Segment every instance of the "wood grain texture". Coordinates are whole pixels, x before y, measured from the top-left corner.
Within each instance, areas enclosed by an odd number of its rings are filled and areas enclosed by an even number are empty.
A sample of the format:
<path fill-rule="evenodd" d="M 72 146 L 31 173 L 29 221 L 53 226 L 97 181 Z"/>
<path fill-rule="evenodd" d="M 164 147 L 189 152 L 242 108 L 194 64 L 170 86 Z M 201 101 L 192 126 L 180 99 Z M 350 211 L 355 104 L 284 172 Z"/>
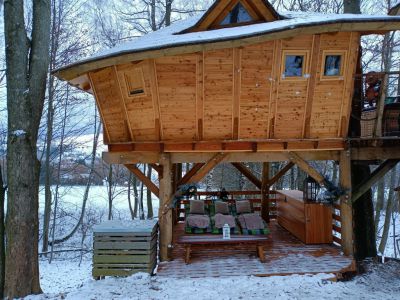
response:
<path fill-rule="evenodd" d="M 306 244 L 322 244 L 327 243 L 329 244 L 333 242 L 332 229 L 332 212 L 330 207 L 317 203 L 303 202 L 303 193 L 300 191 L 278 191 L 277 202 L 278 223 Z"/>
<path fill-rule="evenodd" d="M 256 44 L 211 51 L 203 51 L 193 54 L 170 56 L 114 66 L 118 78 L 107 69 L 90 74 L 94 92 L 109 136 L 109 143 L 113 144 L 130 139 L 129 134 L 136 141 L 169 141 L 178 142 L 236 140 L 253 141 L 263 139 L 297 139 L 310 138 L 321 139 L 343 137 L 340 133 L 348 120 L 351 98 L 350 82 L 354 71 L 353 64 L 345 63 L 344 77 L 336 80 L 320 80 L 324 62 L 324 53 L 347 53 L 345 62 L 354 60 L 358 47 L 357 42 L 359 35 L 345 32 L 332 34 L 308 35 L 272 41 L 260 42 Z M 304 76 L 299 79 L 282 78 L 285 54 L 306 56 L 303 66 Z M 144 93 L 136 96 L 129 95 L 126 77 L 137 83 L 143 81 Z M 260 150 L 270 150 L 273 144 L 260 145 Z M 117 107 L 118 102 L 124 104 Z"/>

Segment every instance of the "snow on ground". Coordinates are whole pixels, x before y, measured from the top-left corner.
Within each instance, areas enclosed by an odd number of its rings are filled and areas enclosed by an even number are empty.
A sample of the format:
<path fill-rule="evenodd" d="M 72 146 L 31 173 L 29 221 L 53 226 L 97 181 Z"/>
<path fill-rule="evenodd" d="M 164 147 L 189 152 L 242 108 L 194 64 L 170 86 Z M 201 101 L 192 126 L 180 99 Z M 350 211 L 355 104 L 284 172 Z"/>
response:
<path fill-rule="evenodd" d="M 59 192 L 61 199 L 61 206 L 67 209 L 71 209 L 79 211 L 82 205 L 83 197 L 86 186 L 59 186 Z M 91 186 L 87 206 L 91 206 L 95 207 L 104 208 L 108 208 L 108 191 L 106 186 Z M 115 213 L 122 212 L 129 212 L 127 193 L 127 187 L 117 186 L 115 192 L 115 198 L 113 201 L 113 208 Z M 42 185 L 39 192 L 39 208 L 42 213 L 45 201 L 44 188 Z M 153 210 L 156 214 L 157 210 L 158 212 L 159 202 L 158 198 L 153 195 Z M 147 212 L 147 207 L 145 202 L 145 206 L 144 208 L 146 214 Z M 144 187 L 144 194 L 145 196 L 147 191 Z"/>
<path fill-rule="evenodd" d="M 312 275 L 261 278 L 244 276 L 219 278 L 183 279 L 161 279 L 156 276 L 151 277 L 147 274 L 140 273 L 127 278 L 109 278 L 99 281 L 92 280 L 90 272 L 91 264 L 90 260 L 85 260 L 79 268 L 77 261 L 56 261 L 50 265 L 45 261 L 41 261 L 41 280 L 42 288 L 45 294 L 25 298 L 33 300 L 56 299 L 181 299 L 217 299 L 221 300 L 230 299 L 345 299 L 400 299 L 400 262 L 391 261 L 383 265 L 371 263 L 367 264 L 367 273 L 356 277 L 352 280 L 347 282 L 333 282 L 326 280 L 333 276 L 324 274 L 310 276 Z"/>

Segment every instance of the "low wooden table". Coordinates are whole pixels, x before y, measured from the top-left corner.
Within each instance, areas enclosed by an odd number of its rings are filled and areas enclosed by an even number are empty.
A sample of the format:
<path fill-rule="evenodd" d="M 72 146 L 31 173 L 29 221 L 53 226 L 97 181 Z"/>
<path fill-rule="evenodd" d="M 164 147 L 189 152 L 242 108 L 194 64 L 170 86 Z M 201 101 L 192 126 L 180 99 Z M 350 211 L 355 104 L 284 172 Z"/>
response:
<path fill-rule="evenodd" d="M 257 254 L 261 262 L 265 262 L 264 246 L 268 239 L 267 237 L 257 236 L 233 236 L 229 239 L 224 239 L 220 236 L 191 236 L 181 236 L 176 242 L 185 246 L 185 263 L 188 264 L 190 263 L 190 257 L 192 250 L 193 246 L 198 247 L 210 246 L 231 245 L 255 245 L 256 247 Z"/>

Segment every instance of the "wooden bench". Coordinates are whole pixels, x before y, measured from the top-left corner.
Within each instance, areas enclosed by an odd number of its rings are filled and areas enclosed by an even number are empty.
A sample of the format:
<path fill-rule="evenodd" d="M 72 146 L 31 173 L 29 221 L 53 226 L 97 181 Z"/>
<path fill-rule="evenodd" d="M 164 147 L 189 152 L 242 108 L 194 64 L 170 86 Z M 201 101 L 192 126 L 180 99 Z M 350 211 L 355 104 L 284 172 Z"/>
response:
<path fill-rule="evenodd" d="M 178 244 L 182 244 L 185 248 L 185 263 L 188 264 L 190 263 L 190 257 L 193 247 L 212 247 L 224 245 L 255 245 L 256 250 L 259 258 L 261 262 L 265 262 L 264 246 L 268 239 L 267 237 L 257 236 L 231 236 L 231 239 L 224 239 L 220 236 L 194 236 L 181 236 L 177 241 Z"/>

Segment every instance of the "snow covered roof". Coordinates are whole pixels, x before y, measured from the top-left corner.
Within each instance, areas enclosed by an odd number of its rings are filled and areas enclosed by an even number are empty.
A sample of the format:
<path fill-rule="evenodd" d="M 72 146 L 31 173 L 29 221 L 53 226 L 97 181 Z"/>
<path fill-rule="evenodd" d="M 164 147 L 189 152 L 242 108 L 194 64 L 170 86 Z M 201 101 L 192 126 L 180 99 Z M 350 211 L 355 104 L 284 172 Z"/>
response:
<path fill-rule="evenodd" d="M 144 233 L 153 232 L 157 223 L 157 220 L 134 220 L 120 221 L 116 220 L 106 221 L 93 227 L 93 232 L 100 233 L 98 232 L 105 233 L 121 232 Z"/>
<path fill-rule="evenodd" d="M 205 45 L 210 44 L 214 45 L 220 43 L 247 39 L 247 44 L 293 36 L 300 34 L 310 34 L 327 32 L 342 31 L 380 32 L 400 29 L 400 16 L 374 15 L 331 14 L 287 12 L 281 14 L 284 19 L 271 22 L 259 23 L 250 25 L 189 33 L 180 33 L 187 29 L 193 27 L 202 17 L 202 15 L 178 22 L 168 27 L 122 44 L 110 49 L 104 50 L 88 58 L 58 69 L 55 74 L 62 79 L 70 80 L 89 71 L 115 64 L 122 63 L 121 59 L 114 61 L 108 59 L 119 57 L 123 55 L 130 55 L 126 61 L 132 61 L 177 54 L 177 52 L 167 50 L 181 48 L 179 53 L 193 53 L 199 51 L 200 47 L 187 47 L 195 45 L 202 47 L 201 49 L 206 50 Z M 145 53 L 146 55 L 132 56 L 132 54 Z M 230 45 L 226 45 L 219 48 L 228 48 Z M 165 50 L 160 53 L 153 53 L 156 51 Z M 103 63 L 93 63 L 103 61 Z"/>

